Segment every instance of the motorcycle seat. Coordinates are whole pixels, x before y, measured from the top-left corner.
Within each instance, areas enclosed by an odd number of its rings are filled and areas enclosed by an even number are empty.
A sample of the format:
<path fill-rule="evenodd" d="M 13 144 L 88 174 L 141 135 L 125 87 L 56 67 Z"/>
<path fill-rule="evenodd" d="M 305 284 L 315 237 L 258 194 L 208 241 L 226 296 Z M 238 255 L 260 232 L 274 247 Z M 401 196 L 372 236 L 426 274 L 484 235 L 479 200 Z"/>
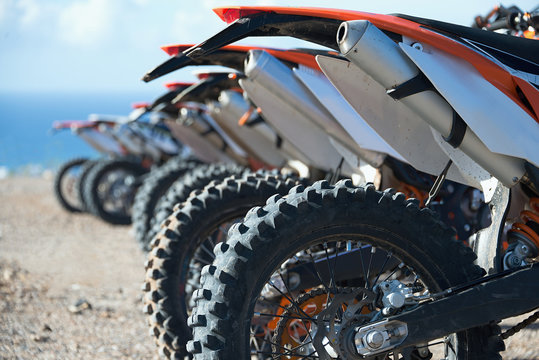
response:
<path fill-rule="evenodd" d="M 396 14 L 395 16 L 418 23 L 452 38 L 458 41 L 471 43 L 497 59 L 501 62 L 515 69 L 534 74 L 539 74 L 539 41 L 535 40 L 497 33 L 469 27 L 439 21 L 400 14 Z"/>

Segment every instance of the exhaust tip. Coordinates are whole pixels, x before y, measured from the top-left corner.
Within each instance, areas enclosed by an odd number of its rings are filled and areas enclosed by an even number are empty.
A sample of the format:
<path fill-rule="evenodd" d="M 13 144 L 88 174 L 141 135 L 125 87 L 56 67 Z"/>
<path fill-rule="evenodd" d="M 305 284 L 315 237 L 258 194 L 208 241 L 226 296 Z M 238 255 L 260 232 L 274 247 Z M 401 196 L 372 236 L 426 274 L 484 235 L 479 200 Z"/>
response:
<path fill-rule="evenodd" d="M 340 45 L 345 41 L 348 32 L 348 28 L 349 26 L 347 22 L 343 22 L 339 27 L 337 32 L 336 41 L 337 39 L 337 44 Z"/>
<path fill-rule="evenodd" d="M 341 52 L 345 55 L 359 42 L 369 27 L 370 22 L 365 20 L 354 20 L 341 23 L 338 29 L 336 37 L 337 43 Z"/>
<path fill-rule="evenodd" d="M 247 68 L 252 56 L 251 51 L 248 51 L 244 60 L 244 69 Z"/>

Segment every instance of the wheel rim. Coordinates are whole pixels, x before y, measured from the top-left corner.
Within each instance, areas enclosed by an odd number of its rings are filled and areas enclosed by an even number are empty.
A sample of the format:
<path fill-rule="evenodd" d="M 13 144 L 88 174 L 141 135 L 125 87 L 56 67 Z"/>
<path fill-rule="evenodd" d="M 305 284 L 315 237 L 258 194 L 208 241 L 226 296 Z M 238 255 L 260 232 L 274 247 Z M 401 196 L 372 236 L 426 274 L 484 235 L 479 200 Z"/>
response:
<path fill-rule="evenodd" d="M 78 188 L 77 190 L 78 178 L 80 177 L 82 168 L 80 164 L 79 166 L 74 166 L 67 170 L 63 176 L 60 182 L 60 191 L 66 203 L 73 208 L 80 209 L 82 205 L 79 197 Z"/>
<path fill-rule="evenodd" d="M 355 315 L 358 318 L 353 321 L 344 321 L 336 315 L 333 319 L 334 334 L 324 329 L 323 347 L 313 345 L 316 341 L 317 333 L 316 329 L 320 326 L 320 314 L 331 305 L 335 296 L 344 292 L 362 291 L 373 292 L 384 281 L 397 280 L 412 288 L 416 296 L 428 294 L 439 290 L 435 284 L 428 286 L 429 280 L 389 250 L 384 250 L 379 244 L 357 239 L 348 241 L 323 241 L 309 246 L 294 254 L 281 263 L 265 284 L 254 305 L 251 315 L 251 330 L 249 341 L 252 359 L 316 359 L 320 358 L 353 359 L 359 358 L 352 344 L 345 338 L 351 334 L 350 327 L 381 318 L 381 306 L 374 302 L 362 306 Z M 363 261 L 358 267 L 358 273 L 364 274 L 356 279 L 338 279 L 334 271 L 339 268 L 339 259 L 354 249 L 366 254 L 359 259 L 374 259 L 373 253 L 384 254 L 385 261 L 374 271 L 375 265 L 372 261 Z M 367 358 L 378 359 L 411 359 L 413 351 L 415 358 L 430 358 L 433 352 L 439 358 L 444 357 L 446 339 L 441 339 L 419 348 L 407 349 L 401 353 L 388 352 L 382 356 Z M 311 263 L 320 283 L 316 288 L 303 289 L 290 281 L 290 270 L 300 265 Z M 316 310 L 310 314 L 303 298 L 310 292 L 316 292 L 319 297 L 326 297 L 326 304 L 322 309 L 318 304 Z M 337 335 L 338 341 L 332 342 L 328 340 L 329 335 Z M 352 304 L 344 302 L 339 307 L 345 309 Z M 324 326 L 331 328 L 330 321 L 323 320 Z M 296 335 L 291 334 L 291 325 L 295 326 Z M 327 271 L 321 271 L 322 264 L 328 267 Z M 283 307 L 283 298 L 289 305 Z M 386 267 L 389 263 L 398 265 Z M 362 300 L 354 297 L 355 302 Z"/>
<path fill-rule="evenodd" d="M 108 213 L 113 214 L 119 214 L 129 216 L 131 212 L 131 208 L 133 203 L 136 186 L 135 185 L 135 180 L 136 176 L 131 172 L 121 169 L 107 172 L 101 179 L 97 187 L 97 196 L 103 210 Z"/>

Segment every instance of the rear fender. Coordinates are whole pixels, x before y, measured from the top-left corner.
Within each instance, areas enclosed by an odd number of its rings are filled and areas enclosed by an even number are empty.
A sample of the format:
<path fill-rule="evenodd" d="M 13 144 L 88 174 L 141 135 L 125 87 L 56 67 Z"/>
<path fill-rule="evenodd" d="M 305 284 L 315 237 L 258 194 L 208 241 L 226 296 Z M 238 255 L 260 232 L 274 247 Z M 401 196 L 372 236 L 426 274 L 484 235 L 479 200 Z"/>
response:
<path fill-rule="evenodd" d="M 204 102 L 212 100 L 217 100 L 221 91 L 227 89 L 239 86 L 238 80 L 238 76 L 230 77 L 230 73 L 217 73 L 211 74 L 210 72 L 210 76 L 178 93 L 172 101 L 173 104 L 192 101 L 197 102 Z"/>
<path fill-rule="evenodd" d="M 149 72 L 142 78 L 146 82 L 150 81 L 176 70 L 189 66 L 194 66 L 217 65 L 231 68 L 239 71 L 243 71 L 245 57 L 247 52 L 254 49 L 264 50 L 277 58 L 286 65 L 291 68 L 299 64 L 319 70 L 319 68 L 315 60 L 315 56 L 320 54 L 328 56 L 338 56 L 338 52 L 320 50 L 302 49 L 295 49 L 287 50 L 259 47 L 254 46 L 234 45 L 224 46 L 226 39 L 224 44 L 209 51 L 202 53 L 195 57 L 188 56 L 183 52 L 189 45 L 170 45 L 163 47 L 167 53 L 174 56 Z"/>

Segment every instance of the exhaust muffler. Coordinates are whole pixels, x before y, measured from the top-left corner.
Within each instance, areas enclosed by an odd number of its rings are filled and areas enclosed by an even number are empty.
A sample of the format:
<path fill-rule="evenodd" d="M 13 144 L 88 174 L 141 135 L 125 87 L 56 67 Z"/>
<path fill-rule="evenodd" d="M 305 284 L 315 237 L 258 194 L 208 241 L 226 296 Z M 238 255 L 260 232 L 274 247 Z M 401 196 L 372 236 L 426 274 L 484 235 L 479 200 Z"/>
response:
<path fill-rule="evenodd" d="M 368 21 L 362 20 L 343 22 L 337 31 L 337 40 L 341 53 L 354 64 L 370 75 L 377 82 L 390 92 L 398 87 L 422 74 L 418 67 L 410 60 L 397 44 L 381 31 Z M 488 149 L 472 130 L 463 125 L 460 130 L 461 135 L 456 146 L 505 185 L 509 187 L 515 185 L 524 174 L 524 161 L 514 157 L 494 153 Z M 403 97 L 398 100 L 413 111 L 446 139 L 454 138 L 455 132 L 455 112 L 448 102 L 435 91 L 421 91 L 409 96 Z"/>

